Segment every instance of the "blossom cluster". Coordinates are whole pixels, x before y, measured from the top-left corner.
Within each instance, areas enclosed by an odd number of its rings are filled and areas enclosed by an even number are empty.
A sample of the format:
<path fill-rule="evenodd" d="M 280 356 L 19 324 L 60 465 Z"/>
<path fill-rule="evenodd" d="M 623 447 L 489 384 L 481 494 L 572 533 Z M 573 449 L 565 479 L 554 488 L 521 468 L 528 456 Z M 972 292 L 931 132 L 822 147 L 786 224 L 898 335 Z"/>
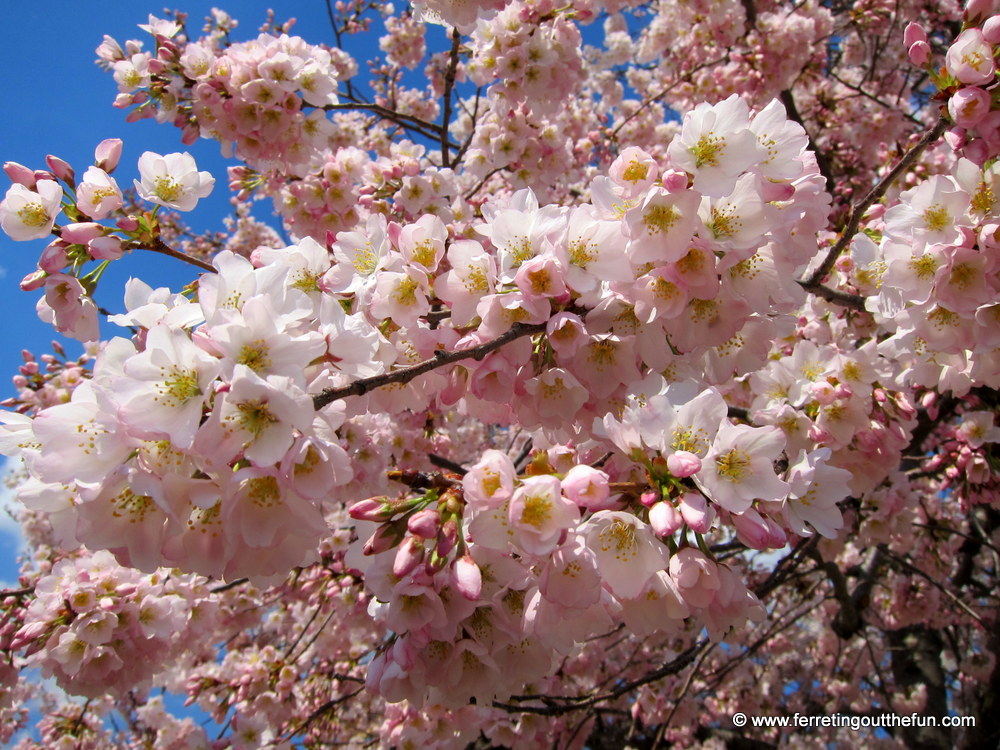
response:
<path fill-rule="evenodd" d="M 109 693 L 119 694 L 142 685 L 172 659 L 182 646 L 192 647 L 185 641 L 198 579 L 187 576 L 172 576 L 165 570 L 147 576 L 117 564 L 107 551 L 79 558 L 67 558 L 55 566 L 50 574 L 39 579 L 34 588 L 35 597 L 26 611 L 26 623 L 14 636 L 13 649 L 24 649 L 29 664 L 40 668 L 44 676 L 53 677 L 62 688 L 78 695 L 95 697 Z"/>
<path fill-rule="evenodd" d="M 949 141 L 957 151 L 980 166 L 1000 154 L 1000 139 L 997 134 L 1000 117 L 995 101 L 997 86 L 997 57 L 1000 53 L 1000 14 L 987 3 L 971 3 L 966 12 L 967 19 L 962 31 L 947 48 L 944 58 L 944 67 L 939 73 L 933 70 L 933 56 L 927 32 L 916 22 L 908 24 L 904 36 L 904 43 L 910 60 L 915 65 L 932 70 L 937 88 L 947 95 L 947 112 L 954 126 L 949 133 Z"/>
<path fill-rule="evenodd" d="M 337 103 L 336 87 L 339 79 L 351 75 L 357 64 L 341 50 L 307 44 L 302 38 L 262 33 L 256 40 L 223 47 L 217 35 L 187 44 L 177 38 L 180 25 L 151 17 L 147 29 L 154 37 L 155 51 L 143 51 L 141 42 L 129 41 L 124 48 L 108 37 L 98 50 L 99 59 L 112 70 L 120 92 L 115 105 L 122 108 L 134 107 L 129 117 L 136 119 L 151 117 L 180 126 L 184 131 L 184 141 L 189 144 L 199 137 L 212 137 L 259 171 L 275 170 L 295 174 L 305 173 L 316 154 L 326 148 L 336 128 L 326 115 L 326 108 Z"/>

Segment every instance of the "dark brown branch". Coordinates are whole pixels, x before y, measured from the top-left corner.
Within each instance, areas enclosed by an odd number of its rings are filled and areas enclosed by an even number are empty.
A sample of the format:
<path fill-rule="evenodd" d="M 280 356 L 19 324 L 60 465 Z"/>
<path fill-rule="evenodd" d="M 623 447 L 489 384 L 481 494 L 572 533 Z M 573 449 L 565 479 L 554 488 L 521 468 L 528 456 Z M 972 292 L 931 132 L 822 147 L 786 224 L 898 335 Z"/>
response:
<path fill-rule="evenodd" d="M 423 374 L 452 363 L 471 358 L 480 360 L 491 352 L 518 338 L 545 331 L 546 323 L 529 324 L 515 323 L 509 330 L 495 339 L 474 347 L 450 352 L 439 351 L 436 356 L 410 367 L 403 368 L 379 375 L 361 379 L 343 387 L 327 389 L 313 398 L 314 408 L 318 410 L 339 399 L 351 396 L 359 396 L 377 388 L 394 383 L 405 384 Z"/>
<path fill-rule="evenodd" d="M 364 691 L 363 686 L 357 690 L 335 699 L 329 700 L 317 708 L 312 714 L 290 733 L 283 738 L 287 740 L 302 733 L 313 723 L 323 715 L 339 705 L 346 702 Z"/>
<path fill-rule="evenodd" d="M 0 599 L 11 597 L 22 597 L 30 595 L 34 593 L 34 587 L 27 587 L 22 589 L 0 590 Z"/>
<path fill-rule="evenodd" d="M 806 291 L 822 298 L 833 304 L 859 311 L 865 311 L 865 298 L 860 296 L 847 293 L 835 290 L 821 284 L 817 284 L 810 286 L 807 282 L 799 280 L 798 282 Z"/>
<path fill-rule="evenodd" d="M 892 563 L 901 567 L 908 572 L 923 578 L 936 588 L 946 595 L 954 604 L 971 617 L 981 626 L 986 627 L 982 617 L 977 613 L 967 604 L 931 576 L 924 571 L 918 568 L 903 558 L 885 549 L 884 553 Z"/>
<path fill-rule="evenodd" d="M 206 262 L 188 255 L 166 245 L 161 239 L 157 237 L 152 246 L 136 242 L 126 243 L 124 247 L 128 251 L 140 249 L 160 253 L 195 266 L 205 271 L 213 273 L 217 272 L 216 268 L 210 264 Z"/>
<path fill-rule="evenodd" d="M 432 453 L 427 455 L 430 463 L 437 467 L 463 476 L 467 470 L 459 464 L 444 457 Z"/>
<path fill-rule="evenodd" d="M 445 76 L 443 99 L 442 124 L 440 130 L 440 142 L 442 167 L 447 168 L 452 166 L 449 152 L 448 129 L 452 112 L 452 104 L 451 99 L 454 86 L 459 58 L 460 41 L 461 37 L 458 29 L 453 29 L 449 63 Z"/>
<path fill-rule="evenodd" d="M 836 185 L 831 164 L 826 152 L 820 149 L 806 127 L 805 123 L 797 107 L 793 94 L 788 88 L 780 92 L 780 99 L 785 108 L 787 117 L 800 125 L 807 136 L 809 149 L 814 153 L 819 170 L 825 179 L 827 192 L 833 193 Z"/>
<path fill-rule="evenodd" d="M 624 126 L 646 109 L 653 103 L 663 98 L 676 86 L 690 79 L 691 75 L 704 68 L 724 62 L 728 59 L 728 56 L 698 64 L 682 76 L 677 78 L 666 85 L 657 93 L 644 99 L 639 106 L 611 131 L 610 138 L 615 138 Z"/>
<path fill-rule="evenodd" d="M 249 582 L 249 579 L 244 577 L 232 581 L 212 588 L 209 590 L 213 593 L 220 593 L 239 586 Z"/>
<path fill-rule="evenodd" d="M 904 155 L 890 172 L 884 176 L 852 210 L 848 224 L 840 238 L 828 253 L 826 257 L 809 279 L 802 283 L 803 287 L 810 291 L 818 289 L 822 281 L 830 272 L 841 253 L 847 248 L 859 229 L 863 216 L 872 205 L 881 198 L 900 175 L 913 164 L 927 146 L 939 138 L 948 125 L 947 119 L 941 116 L 936 124 L 922 136 L 916 144 Z"/>
<path fill-rule="evenodd" d="M 479 182 L 479 183 L 470 190 L 464 196 L 465 200 L 470 200 L 486 183 L 491 177 L 498 173 L 507 169 L 507 167 L 497 167 L 488 172 Z"/>
<path fill-rule="evenodd" d="M 592 707 L 601 702 L 613 700 L 626 694 L 641 686 L 678 673 L 696 660 L 703 650 L 711 646 L 711 642 L 706 639 L 698 642 L 676 656 L 673 660 L 637 679 L 624 683 L 605 693 L 587 697 L 565 696 L 512 696 L 509 702 L 493 701 L 493 707 L 514 712 L 553 716 L 560 715 Z M 540 700 L 546 702 L 545 706 L 518 705 L 517 701 Z"/>
<path fill-rule="evenodd" d="M 396 123 L 402 127 L 413 130 L 430 139 L 447 138 L 447 131 L 438 125 L 373 103 L 355 102 L 348 102 L 328 105 L 322 109 L 329 111 L 348 111 L 361 110 L 368 111 L 392 122 Z M 457 145 L 449 142 L 449 147 L 457 149 Z"/>
<path fill-rule="evenodd" d="M 832 71 L 829 72 L 829 76 L 845 87 L 869 99 L 879 105 L 889 110 L 899 111 L 897 106 L 884 101 L 859 86 L 856 86 L 842 79 Z M 918 125 L 924 125 L 917 117 L 910 113 L 902 112 L 903 116 L 912 122 Z"/>

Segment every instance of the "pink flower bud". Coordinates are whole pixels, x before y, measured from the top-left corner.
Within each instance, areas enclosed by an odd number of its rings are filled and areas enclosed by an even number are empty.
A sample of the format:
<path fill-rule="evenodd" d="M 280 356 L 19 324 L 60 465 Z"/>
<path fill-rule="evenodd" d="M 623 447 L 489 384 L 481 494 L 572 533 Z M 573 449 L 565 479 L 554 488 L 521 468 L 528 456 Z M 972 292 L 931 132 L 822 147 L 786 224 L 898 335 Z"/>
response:
<path fill-rule="evenodd" d="M 422 543 L 416 537 L 408 536 L 404 540 L 400 545 L 395 556 L 393 564 L 393 575 L 401 579 L 410 573 L 422 562 L 424 554 L 424 548 Z"/>
<path fill-rule="evenodd" d="M 671 535 L 679 529 L 684 522 L 684 520 L 680 513 L 668 502 L 658 502 L 651 507 L 649 513 L 649 523 L 655 534 L 660 537 L 665 537 Z"/>
<path fill-rule="evenodd" d="M 968 159 L 981 168 L 991 156 L 991 150 L 985 141 L 981 138 L 976 138 L 966 143 L 965 143 L 961 149 L 962 156 Z"/>
<path fill-rule="evenodd" d="M 390 549 L 398 543 L 398 536 L 392 528 L 386 525 L 381 525 L 369 538 L 365 543 L 363 547 L 363 554 L 367 556 L 372 555 L 379 554 Z"/>
<path fill-rule="evenodd" d="M 474 601 L 479 599 L 482 589 L 482 575 L 481 570 L 476 562 L 468 553 L 455 560 L 451 570 L 453 582 L 460 593 L 467 599 Z"/>
<path fill-rule="evenodd" d="M 706 533 L 710 530 L 715 517 L 715 512 L 713 508 L 709 507 L 704 496 L 696 492 L 689 492 L 681 497 L 678 509 L 685 523 L 694 531 L 698 533 Z"/>
<path fill-rule="evenodd" d="M 688 176 L 686 172 L 678 170 L 669 170 L 661 176 L 661 181 L 664 187 L 667 191 L 672 193 L 686 190 L 688 186 Z"/>
<path fill-rule="evenodd" d="M 918 41 L 927 42 L 928 38 L 926 33 L 920 24 L 911 21 L 904 29 L 903 43 L 908 48 Z"/>
<path fill-rule="evenodd" d="M 68 258 L 66 252 L 66 244 L 56 241 L 47 246 L 42 252 L 38 260 L 38 267 L 43 271 L 49 273 L 58 273 L 68 265 Z"/>
<path fill-rule="evenodd" d="M 908 56 L 912 64 L 918 67 L 924 67 L 930 59 L 931 53 L 931 49 L 928 43 L 923 41 L 918 41 L 908 47 Z"/>
<path fill-rule="evenodd" d="M 458 539 L 458 527 L 456 519 L 450 519 L 442 525 L 437 538 L 437 546 L 436 550 L 439 557 L 445 557 L 455 546 Z"/>
<path fill-rule="evenodd" d="M 585 465 L 577 465 L 567 472 L 561 482 L 561 488 L 564 495 L 582 508 L 588 508 L 592 510 L 605 509 L 610 495 L 608 475 L 598 469 Z"/>
<path fill-rule="evenodd" d="M 39 638 L 44 635 L 49 625 L 48 620 L 40 620 L 38 621 L 30 622 L 25 625 L 18 631 L 14 637 L 10 647 L 12 651 L 19 650 L 29 643 Z"/>
<path fill-rule="evenodd" d="M 767 547 L 773 549 L 779 549 L 787 543 L 787 534 L 774 520 L 769 517 L 764 517 L 765 524 L 767 525 L 769 536 Z"/>
<path fill-rule="evenodd" d="M 973 24 L 994 12 L 994 0 L 969 0 L 964 14 L 964 18 L 968 23 Z"/>
<path fill-rule="evenodd" d="M 731 518 L 738 537 L 747 547 L 760 550 L 767 548 L 770 537 L 770 532 L 764 520 L 756 510 L 749 508 L 742 514 L 732 514 Z"/>
<path fill-rule="evenodd" d="M 991 105 L 990 93 L 981 88 L 974 85 L 957 90 L 949 99 L 948 104 L 949 113 L 957 125 L 967 128 L 971 128 L 978 124 L 989 113 Z"/>
<path fill-rule="evenodd" d="M 137 230 L 139 226 L 138 221 L 135 217 L 120 217 L 116 222 L 116 226 L 121 230 L 125 232 L 132 232 Z"/>
<path fill-rule="evenodd" d="M 113 172 L 118 165 L 122 151 L 123 143 L 121 139 L 114 138 L 104 140 L 95 148 L 95 165 L 109 174 Z"/>
<path fill-rule="evenodd" d="M 382 522 L 390 520 L 394 514 L 391 510 L 391 507 L 386 498 L 370 498 L 354 503 L 349 509 L 349 515 L 356 520 L 361 520 L 377 522 Z"/>
<path fill-rule="evenodd" d="M 112 236 L 101 236 L 90 241 L 87 245 L 90 256 L 97 260 L 116 260 L 122 257 L 123 253 L 122 241 L 118 237 Z"/>
<path fill-rule="evenodd" d="M 58 178 L 69 184 L 73 184 L 75 177 L 74 171 L 68 163 L 58 157 L 51 155 L 46 155 L 46 162 L 53 174 Z"/>
<path fill-rule="evenodd" d="M 984 40 L 988 43 L 994 45 L 1000 44 L 1000 15 L 993 15 L 984 22 L 982 28 Z"/>
<path fill-rule="evenodd" d="M 426 508 L 419 511 L 409 518 L 407 522 L 407 529 L 413 534 L 423 539 L 430 539 L 436 536 L 440 528 L 440 515 L 437 510 L 430 508 Z"/>
<path fill-rule="evenodd" d="M 667 466 L 671 474 L 676 477 L 681 478 L 689 477 L 700 471 L 702 463 L 700 458 L 696 455 L 687 451 L 678 451 L 667 456 Z"/>
<path fill-rule="evenodd" d="M 36 181 L 34 171 L 16 162 L 9 161 L 4 163 L 3 167 L 4 171 L 7 175 L 14 183 L 21 184 L 30 189 L 34 189 Z"/>
<path fill-rule="evenodd" d="M 78 222 L 65 225 L 61 230 L 60 237 L 67 242 L 86 245 L 91 240 L 102 235 L 104 230 L 103 226 L 95 222 Z"/>
<path fill-rule="evenodd" d="M 650 490 L 649 490 L 642 493 L 640 497 L 640 502 L 644 507 L 651 508 L 660 501 L 660 493 Z"/>
<path fill-rule="evenodd" d="M 33 291 L 39 289 L 44 286 L 45 280 L 48 275 L 44 270 L 38 270 L 24 277 L 20 283 L 20 287 L 22 291 Z"/>

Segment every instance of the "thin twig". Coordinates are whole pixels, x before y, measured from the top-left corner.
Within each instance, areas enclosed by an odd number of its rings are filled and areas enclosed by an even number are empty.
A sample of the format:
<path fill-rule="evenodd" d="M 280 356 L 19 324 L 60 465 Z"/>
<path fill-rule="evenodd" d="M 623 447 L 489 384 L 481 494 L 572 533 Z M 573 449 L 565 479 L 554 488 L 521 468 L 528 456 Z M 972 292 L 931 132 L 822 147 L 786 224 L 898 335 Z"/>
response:
<path fill-rule="evenodd" d="M 524 336 L 542 332 L 546 327 L 546 323 L 529 324 L 515 323 L 509 330 L 495 339 L 471 348 L 447 352 L 439 351 L 436 356 L 415 365 L 379 375 L 361 379 L 343 387 L 327 389 L 314 397 L 314 408 L 318 410 L 339 399 L 354 395 L 359 396 L 377 388 L 391 384 L 405 384 L 423 374 L 452 363 L 471 358 L 480 360 L 488 354 L 508 343 Z"/>
<path fill-rule="evenodd" d="M 967 614 L 973 618 L 979 625 L 985 628 L 986 624 L 982 619 L 980 615 L 973 610 L 963 601 L 928 574 L 892 552 L 887 550 L 883 553 L 895 563 L 900 565 L 908 570 L 912 573 L 918 575 L 923 578 L 947 596 L 960 608 Z"/>
<path fill-rule="evenodd" d="M 659 92 L 648 97 L 641 102 L 638 107 L 611 131 L 610 138 L 615 138 L 624 126 L 647 108 L 653 103 L 663 98 L 676 86 L 689 80 L 691 75 L 704 68 L 725 62 L 729 57 L 723 57 L 717 59 L 698 64 L 682 76 L 675 79 L 662 88 Z"/>
<path fill-rule="evenodd" d="M 825 277 L 830 273 L 837 259 L 858 232 L 863 216 L 874 203 L 881 198 L 900 175 L 913 164 L 927 146 L 939 138 L 948 125 L 948 120 L 942 116 L 899 161 L 894 168 L 879 181 L 860 202 L 853 207 L 848 224 L 840 238 L 814 273 L 801 285 L 809 291 L 816 291 Z"/>
<path fill-rule="evenodd" d="M 449 63 L 445 76 L 443 99 L 443 105 L 440 143 L 442 167 L 447 168 L 452 166 L 449 151 L 448 130 L 452 112 L 452 104 L 451 99 L 456 77 L 459 55 L 461 35 L 457 29 L 453 29 Z"/>
<path fill-rule="evenodd" d="M 220 593 L 242 585 L 250 581 L 248 578 L 244 577 L 232 581 L 212 588 L 210 589 L 211 593 Z"/>
<path fill-rule="evenodd" d="M 807 136 L 809 149 L 813 151 L 820 172 L 825 179 L 827 192 L 832 194 L 836 185 L 830 161 L 825 151 L 819 148 L 809 131 L 797 107 L 792 91 L 784 88 L 780 93 L 780 99 L 785 108 L 787 117 L 800 125 Z"/>
<path fill-rule="evenodd" d="M 152 246 L 136 242 L 125 243 L 124 248 L 127 250 L 134 250 L 141 249 L 159 253 L 177 259 L 211 273 L 216 273 L 217 269 L 210 264 L 197 258 L 188 255 L 166 245 L 160 238 L 156 238 Z"/>
<path fill-rule="evenodd" d="M 823 285 L 818 284 L 811 286 L 806 282 L 797 279 L 797 282 L 808 292 L 820 297 L 833 304 L 859 311 L 866 311 L 866 298 L 861 296 L 839 291 Z"/>

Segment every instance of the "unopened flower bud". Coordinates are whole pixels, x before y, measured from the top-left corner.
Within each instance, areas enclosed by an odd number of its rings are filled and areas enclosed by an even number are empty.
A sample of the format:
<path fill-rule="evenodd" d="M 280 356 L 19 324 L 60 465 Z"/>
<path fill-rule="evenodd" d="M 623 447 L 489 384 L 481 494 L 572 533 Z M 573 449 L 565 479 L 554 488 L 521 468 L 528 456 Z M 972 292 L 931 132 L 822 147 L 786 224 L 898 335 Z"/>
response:
<path fill-rule="evenodd" d="M 446 556 L 456 545 L 458 538 L 458 525 L 456 519 L 448 519 L 442 526 L 438 534 L 436 550 L 437 554 L 442 557 Z"/>
<path fill-rule="evenodd" d="M 927 42 L 928 38 L 926 33 L 921 25 L 916 22 L 910 22 L 904 29 L 903 43 L 908 48 L 918 41 Z"/>
<path fill-rule="evenodd" d="M 53 155 L 46 155 L 46 162 L 52 173 L 58 178 L 71 185 L 74 184 L 75 177 L 75 173 L 71 166 L 65 161 Z"/>
<path fill-rule="evenodd" d="M 482 589 L 482 575 L 481 570 L 476 562 L 468 553 L 454 561 L 451 569 L 453 582 L 460 593 L 467 599 L 474 601 L 479 599 Z"/>
<path fill-rule="evenodd" d="M 104 226 L 95 222 L 79 222 L 67 224 L 63 227 L 60 233 L 60 237 L 67 242 L 81 244 L 85 245 L 93 239 L 100 236 L 104 233 Z"/>
<path fill-rule="evenodd" d="M 762 550 L 768 548 L 768 543 L 770 539 L 770 532 L 764 520 L 754 508 L 749 508 L 741 514 L 732 514 L 731 518 L 738 537 L 748 548 Z"/>
<path fill-rule="evenodd" d="M 982 28 L 984 40 L 988 43 L 992 45 L 1000 44 L 1000 15 L 993 15 L 984 22 Z"/>
<path fill-rule="evenodd" d="M 689 477 L 700 471 L 702 463 L 700 458 L 693 453 L 686 451 L 678 451 L 669 455 L 667 459 L 667 465 L 670 472 L 674 477 L 683 478 Z"/>
<path fill-rule="evenodd" d="M 363 555 L 373 555 L 382 553 L 390 549 L 399 542 L 399 535 L 391 525 L 385 524 L 379 527 L 364 544 L 363 549 Z"/>
<path fill-rule="evenodd" d="M 419 511 L 409 518 L 407 522 L 407 529 L 414 535 L 423 539 L 430 539 L 435 537 L 439 531 L 441 519 L 437 510 L 430 508 L 426 508 Z"/>
<path fill-rule="evenodd" d="M 95 165 L 109 174 L 113 172 L 118 165 L 122 151 L 123 143 L 121 139 L 114 138 L 104 140 L 95 148 Z"/>
<path fill-rule="evenodd" d="M 69 263 L 66 251 L 66 246 L 63 242 L 56 241 L 48 245 L 42 252 L 38 260 L 38 267 L 43 271 L 49 273 L 58 273 L 64 269 Z"/>
<path fill-rule="evenodd" d="M 394 577 L 402 579 L 411 572 L 422 562 L 424 555 L 424 545 L 416 538 L 408 535 L 400 545 L 395 556 L 392 569 Z"/>
<path fill-rule="evenodd" d="M 22 291 L 34 291 L 44 286 L 45 280 L 48 275 L 45 271 L 39 270 L 25 276 L 20 283 L 20 287 Z"/>
<path fill-rule="evenodd" d="M 35 187 L 36 179 L 34 171 L 16 162 L 9 161 L 4 163 L 3 170 L 14 183 L 20 184 L 30 189 Z"/>
<path fill-rule="evenodd" d="M 94 239 L 87 243 L 89 254 L 96 260 L 116 260 L 122 257 L 124 252 L 121 241 L 118 237 L 112 236 L 102 236 Z"/>
<path fill-rule="evenodd" d="M 660 537 L 670 536 L 679 529 L 684 522 L 684 520 L 680 513 L 668 502 L 658 502 L 651 507 L 649 513 L 649 523 L 655 534 Z"/>
<path fill-rule="evenodd" d="M 711 529 L 715 516 L 715 510 L 708 505 L 704 496 L 696 492 L 689 492 L 681 497 L 678 509 L 685 523 L 694 531 L 698 533 L 706 533 Z"/>
<path fill-rule="evenodd" d="M 661 180 L 664 187 L 668 192 L 676 192 L 686 190 L 688 185 L 688 176 L 685 172 L 677 170 L 669 170 L 662 175 Z"/>
<path fill-rule="evenodd" d="M 384 522 L 390 520 L 394 514 L 389 510 L 390 506 L 386 498 L 369 498 L 355 503 L 348 509 L 349 515 L 356 520 L 361 520 L 377 522 Z"/>
<path fill-rule="evenodd" d="M 931 54 L 931 49 L 928 43 L 924 41 L 918 41 L 908 47 L 908 56 L 912 64 L 918 67 L 924 67 L 929 61 Z"/>

